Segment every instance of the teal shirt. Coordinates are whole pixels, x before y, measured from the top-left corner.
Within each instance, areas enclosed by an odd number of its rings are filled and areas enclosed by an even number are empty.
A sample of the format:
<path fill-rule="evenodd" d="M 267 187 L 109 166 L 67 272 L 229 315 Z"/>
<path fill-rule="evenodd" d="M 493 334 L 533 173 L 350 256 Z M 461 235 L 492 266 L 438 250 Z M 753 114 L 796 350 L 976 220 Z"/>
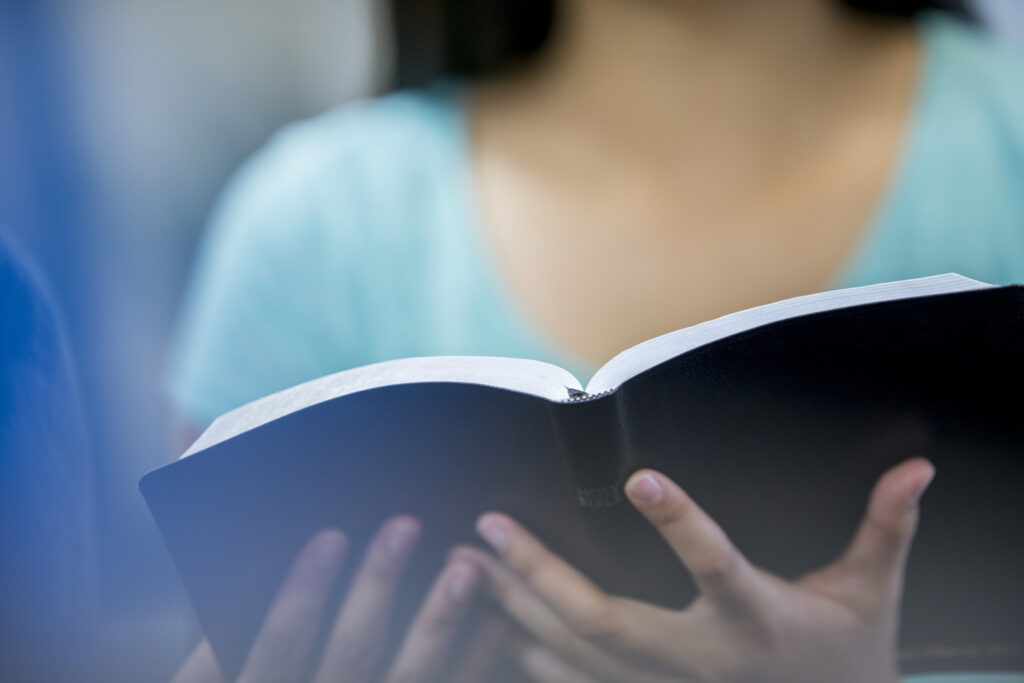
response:
<path fill-rule="evenodd" d="M 500 277 L 478 224 L 468 156 L 466 129 L 456 87 L 424 92 L 409 92 L 348 104 L 321 117 L 285 128 L 235 177 L 219 205 L 202 247 L 170 374 L 170 389 L 177 408 L 197 425 L 250 400 L 329 373 L 391 358 L 448 354 L 515 356 L 549 361 L 579 373 L 585 384 L 590 368 L 549 341 L 524 314 Z M 926 52 L 900 161 L 858 249 L 834 285 L 851 286 L 953 271 L 993 283 L 1024 282 L 1024 56 L 948 19 L 930 17 L 920 23 Z"/>

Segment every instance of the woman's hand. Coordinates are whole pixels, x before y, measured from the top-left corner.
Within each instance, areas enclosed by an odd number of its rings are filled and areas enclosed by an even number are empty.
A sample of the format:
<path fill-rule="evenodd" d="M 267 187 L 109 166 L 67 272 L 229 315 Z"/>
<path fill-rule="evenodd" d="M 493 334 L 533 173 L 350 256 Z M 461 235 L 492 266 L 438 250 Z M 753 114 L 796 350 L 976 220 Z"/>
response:
<path fill-rule="evenodd" d="M 897 680 L 896 645 L 904 566 L 918 520 L 918 501 L 935 474 L 931 464 L 923 459 L 912 459 L 888 471 L 875 486 L 864 520 L 844 555 L 832 565 L 791 583 L 750 565 L 713 520 L 671 480 L 653 471 L 639 471 L 629 479 L 625 490 L 631 502 L 657 528 L 697 583 L 702 594 L 688 609 L 677 611 L 607 594 L 551 552 L 511 518 L 492 512 L 478 519 L 478 531 L 496 551 L 500 560 L 473 548 L 458 548 L 452 558 L 473 561 L 483 568 L 490 593 L 539 643 L 519 650 L 522 666 L 538 681 L 608 681 L 638 683 L 677 681 L 812 683 L 889 683 Z"/>
<path fill-rule="evenodd" d="M 312 669 L 314 683 L 367 683 L 376 678 L 394 596 L 421 529 L 416 519 L 402 516 L 385 523 L 372 542 L 340 610 L 320 661 L 312 668 L 310 658 L 323 615 L 324 605 L 331 587 L 345 559 L 347 543 L 341 531 L 325 530 L 315 535 L 300 552 L 264 622 L 237 681 L 241 683 L 286 683 L 299 681 Z M 425 600 L 394 660 L 387 667 L 384 682 L 416 683 L 437 680 L 459 620 L 464 615 L 480 579 L 480 570 L 470 561 L 454 559 L 442 570 Z M 476 641 L 460 672 L 452 674 L 450 680 L 480 681 L 498 654 L 499 637 L 492 625 L 478 629 Z M 225 683 L 207 641 L 200 644 L 173 679 L 173 683 Z"/>

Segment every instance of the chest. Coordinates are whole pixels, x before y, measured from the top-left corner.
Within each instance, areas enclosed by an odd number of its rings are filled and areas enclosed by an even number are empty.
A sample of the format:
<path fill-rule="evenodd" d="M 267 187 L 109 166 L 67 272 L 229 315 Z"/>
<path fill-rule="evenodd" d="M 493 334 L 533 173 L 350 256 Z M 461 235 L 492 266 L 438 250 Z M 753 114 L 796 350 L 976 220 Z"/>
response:
<path fill-rule="evenodd" d="M 498 277 L 537 329 L 562 349 L 597 366 L 621 350 L 653 336 L 756 305 L 829 288 L 857 251 L 885 184 L 884 173 L 851 182 L 847 179 L 805 183 L 794 195 L 782 191 L 721 196 L 712 187 L 600 183 L 586 189 L 484 171 L 478 178 L 481 231 L 499 269 Z"/>

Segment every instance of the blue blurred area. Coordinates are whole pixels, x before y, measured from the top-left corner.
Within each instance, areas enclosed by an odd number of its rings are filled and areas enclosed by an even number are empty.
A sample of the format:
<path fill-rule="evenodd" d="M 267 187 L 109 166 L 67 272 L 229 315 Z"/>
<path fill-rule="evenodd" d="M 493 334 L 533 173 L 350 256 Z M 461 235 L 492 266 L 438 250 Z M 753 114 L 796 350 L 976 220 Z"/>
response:
<path fill-rule="evenodd" d="M 980 11 L 995 32 L 1018 42 L 1024 42 L 1024 4 L 1018 0 L 975 0 Z"/>
<path fill-rule="evenodd" d="M 76 377 L 70 360 L 60 314 L 52 304 L 47 283 L 20 247 L 0 232 L 0 289 L 4 300 L 0 310 L 0 536 L 0 605 L 1 677 L 5 680 L 65 680 L 88 660 L 89 640 L 96 620 L 94 460 L 87 444 Z M 60 651 L 53 651 L 53 642 L 61 643 Z"/>
<path fill-rule="evenodd" d="M 165 358 L 195 245 L 212 202 L 229 174 L 277 128 L 288 121 L 313 114 L 374 88 L 377 41 L 370 3 L 364 0 L 299 0 L 291 4 L 259 0 L 184 1 L 177 3 L 127 3 L 114 0 L 0 0 L 0 229 L 25 246 L 51 282 L 56 305 L 63 310 L 81 384 L 89 436 L 97 460 L 96 485 L 99 593 L 112 659 L 133 651 L 135 664 L 119 673 L 128 679 L 168 673 L 195 636 L 173 568 L 137 490 L 137 480 L 146 471 L 171 460 L 183 450 L 184 438 L 164 397 Z"/>
<path fill-rule="evenodd" d="M 77 138 L 74 134 L 62 40 L 52 13 L 55 9 L 51 2 L 22 0 L 4 3 L 0 22 L 0 65 L 4 96 L 1 110 L 3 153 L 0 158 L 0 219 L 11 229 L 20 230 L 36 249 L 48 251 L 48 265 L 65 288 L 79 276 L 80 231 L 67 231 L 67 227 L 81 225 L 90 215 L 84 201 L 87 191 Z"/>

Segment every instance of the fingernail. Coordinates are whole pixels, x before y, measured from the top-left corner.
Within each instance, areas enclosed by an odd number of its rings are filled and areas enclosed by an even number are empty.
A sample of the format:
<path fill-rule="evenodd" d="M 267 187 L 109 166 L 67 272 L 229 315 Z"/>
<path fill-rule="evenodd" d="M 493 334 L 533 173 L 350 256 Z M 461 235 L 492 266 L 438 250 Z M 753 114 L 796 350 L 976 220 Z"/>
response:
<path fill-rule="evenodd" d="M 338 532 L 325 532 L 317 541 L 314 550 L 314 555 L 316 564 L 319 568 L 324 570 L 333 569 L 340 562 L 345 543 L 344 537 Z"/>
<path fill-rule="evenodd" d="M 476 582 L 477 576 L 476 572 L 474 568 L 464 564 L 458 564 L 453 567 L 447 582 L 447 590 L 450 598 L 454 601 L 460 601 L 466 597 L 473 588 Z"/>
<path fill-rule="evenodd" d="M 496 550 L 500 553 L 504 551 L 508 543 L 508 535 L 504 525 L 501 520 L 490 516 L 485 516 L 478 521 L 477 528 L 478 533 Z"/>
<path fill-rule="evenodd" d="M 910 507 L 917 506 L 925 492 L 927 491 L 935 477 L 935 471 L 933 468 L 931 475 L 919 488 L 910 499 Z"/>
<path fill-rule="evenodd" d="M 418 534 L 418 528 L 416 524 L 410 520 L 404 519 L 394 522 L 389 530 L 386 540 L 386 547 L 389 554 L 396 559 L 402 558 L 410 549 Z"/>
<path fill-rule="evenodd" d="M 662 486 L 652 474 L 644 474 L 632 480 L 629 487 L 629 492 L 630 496 L 639 502 L 648 505 L 656 503 L 660 500 L 663 492 Z"/>

